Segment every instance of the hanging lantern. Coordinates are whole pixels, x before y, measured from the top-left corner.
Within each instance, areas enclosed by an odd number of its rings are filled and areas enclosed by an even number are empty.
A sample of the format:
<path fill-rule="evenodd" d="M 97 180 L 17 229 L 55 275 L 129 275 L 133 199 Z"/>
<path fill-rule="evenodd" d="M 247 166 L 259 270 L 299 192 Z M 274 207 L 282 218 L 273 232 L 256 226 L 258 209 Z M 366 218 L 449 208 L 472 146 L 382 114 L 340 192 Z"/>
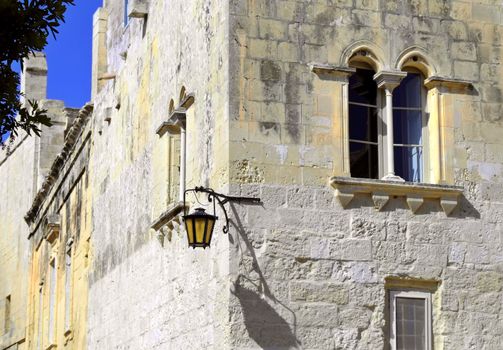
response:
<path fill-rule="evenodd" d="M 223 233 L 227 233 L 229 230 L 229 219 L 224 205 L 229 202 L 239 202 L 260 203 L 260 198 L 243 197 L 229 196 L 215 192 L 211 189 L 202 187 L 194 187 L 196 188 L 184 190 L 183 203 L 185 215 L 183 217 L 188 240 L 188 245 L 193 248 L 200 247 L 205 248 L 210 246 L 215 222 L 218 218 L 215 214 L 215 205 L 217 202 L 225 216 L 225 221 L 222 229 Z M 188 204 L 186 201 L 186 195 L 188 192 L 199 193 L 204 193 L 208 195 L 208 202 L 213 204 L 213 215 L 206 213 L 204 208 L 196 208 L 193 213 L 187 215 Z"/>
<path fill-rule="evenodd" d="M 187 234 L 188 242 L 189 246 L 193 248 L 200 247 L 205 248 L 210 246 L 214 226 L 215 222 L 218 218 L 214 215 L 211 215 L 205 212 L 205 209 L 201 208 L 196 208 L 194 212 L 191 214 L 183 216 L 184 221 Z"/>

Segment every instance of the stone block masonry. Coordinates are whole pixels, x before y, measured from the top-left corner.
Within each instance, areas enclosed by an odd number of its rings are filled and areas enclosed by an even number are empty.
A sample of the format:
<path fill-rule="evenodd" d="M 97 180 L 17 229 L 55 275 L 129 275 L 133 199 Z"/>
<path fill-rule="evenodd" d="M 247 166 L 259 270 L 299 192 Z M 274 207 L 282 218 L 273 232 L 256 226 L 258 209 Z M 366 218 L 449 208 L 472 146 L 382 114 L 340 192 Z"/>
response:
<path fill-rule="evenodd" d="M 106 1 L 94 17 L 92 102 L 77 114 L 56 101 L 43 101 L 59 123 L 39 139 L 24 137 L 10 156 L 0 159 L 0 188 L 10 201 L 0 202 L 0 273 L 0 347 L 77 349 L 388 349 L 392 340 L 392 308 L 395 291 L 427 294 L 432 349 L 500 349 L 503 342 L 500 301 L 503 297 L 503 183 L 502 64 L 503 6 L 492 1 L 424 0 L 409 1 L 329 0 L 296 1 L 290 0 L 150 0 L 143 3 L 141 15 L 124 20 L 125 1 Z M 372 69 L 388 85 L 411 71 L 423 76 L 422 103 L 422 184 L 351 178 L 351 165 L 361 154 L 350 147 L 354 121 L 349 106 L 349 79 L 356 69 Z M 260 204 L 227 203 L 231 230 L 224 236 L 220 211 L 210 250 L 188 250 L 179 204 L 182 164 L 186 165 L 185 187 L 206 186 L 228 195 L 260 197 Z M 23 86 L 34 98 L 44 99 L 46 67 L 38 55 Z M 378 126 L 378 172 L 390 165 L 383 150 L 388 138 L 384 122 Z M 180 129 L 165 124 L 174 112 L 185 115 L 185 148 Z M 385 91 L 377 92 L 377 120 L 385 120 Z M 2 316 L 7 314 L 11 325 L 2 329 Z M 50 289 L 54 267 L 58 288 Z M 156 134 L 162 124 L 169 132 Z M 28 223 L 22 219 L 31 207 Z M 190 198 L 191 209 L 198 202 Z"/>

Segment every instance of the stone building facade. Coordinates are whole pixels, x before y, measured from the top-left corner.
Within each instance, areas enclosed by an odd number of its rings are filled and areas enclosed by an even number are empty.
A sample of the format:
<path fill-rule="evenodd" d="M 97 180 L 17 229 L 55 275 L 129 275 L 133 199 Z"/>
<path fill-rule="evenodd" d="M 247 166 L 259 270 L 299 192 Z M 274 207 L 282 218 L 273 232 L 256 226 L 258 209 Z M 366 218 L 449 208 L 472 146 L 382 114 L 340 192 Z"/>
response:
<path fill-rule="evenodd" d="M 7 201 L 0 202 L 0 344 L 3 349 L 501 349 L 503 342 L 503 145 L 502 68 L 503 4 L 487 0 L 420 0 L 410 1 L 328 0 L 319 1 L 217 0 L 106 0 L 94 16 L 92 101 L 77 111 L 45 98 L 47 65 L 41 53 L 25 62 L 22 86 L 27 97 L 38 99 L 57 123 L 38 138 L 20 137 L 0 161 L 0 185 Z M 231 230 L 222 234 L 223 214 L 217 207 L 218 220 L 211 249 L 188 249 L 183 224 L 183 189 L 204 186 L 228 195 L 260 197 L 261 204 L 227 203 Z M 187 204 L 192 208 L 198 203 L 190 196 Z"/>

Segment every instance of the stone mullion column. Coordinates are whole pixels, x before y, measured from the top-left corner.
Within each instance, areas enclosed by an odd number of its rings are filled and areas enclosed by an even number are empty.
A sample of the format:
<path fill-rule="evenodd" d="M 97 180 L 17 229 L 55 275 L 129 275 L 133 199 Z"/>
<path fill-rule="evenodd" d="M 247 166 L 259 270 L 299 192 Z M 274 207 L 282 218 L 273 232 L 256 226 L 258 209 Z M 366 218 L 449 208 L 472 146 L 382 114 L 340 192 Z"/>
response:
<path fill-rule="evenodd" d="M 395 181 L 405 181 L 400 177 L 395 175 L 394 164 L 394 149 L 393 126 L 393 108 L 392 104 L 393 96 L 392 94 L 394 89 L 399 85 L 401 81 L 407 74 L 403 72 L 386 72 L 382 71 L 374 75 L 374 80 L 376 81 L 378 88 L 384 90 L 386 98 L 385 112 L 386 118 L 385 117 L 386 129 L 386 143 L 385 148 L 387 157 L 386 158 L 386 165 L 385 169 L 386 173 L 382 180 Z"/>

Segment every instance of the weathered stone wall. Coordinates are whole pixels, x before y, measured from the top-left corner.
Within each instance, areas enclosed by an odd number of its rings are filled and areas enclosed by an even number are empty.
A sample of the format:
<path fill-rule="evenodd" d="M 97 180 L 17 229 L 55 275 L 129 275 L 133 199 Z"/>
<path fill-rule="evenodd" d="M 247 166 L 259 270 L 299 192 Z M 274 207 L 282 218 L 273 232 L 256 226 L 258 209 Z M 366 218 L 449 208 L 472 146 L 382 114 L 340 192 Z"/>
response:
<path fill-rule="evenodd" d="M 232 348 L 386 349 L 388 339 L 387 278 L 393 276 L 405 279 L 438 281 L 434 296 L 433 325 L 435 349 L 499 348 L 503 342 L 500 303 L 503 293 L 501 210 L 502 176 L 502 98 L 501 3 L 477 1 L 351 1 L 235 1 L 231 3 L 230 55 L 231 59 L 230 93 L 230 188 L 237 193 L 260 196 L 264 205 L 236 209 L 234 217 L 236 227 L 231 234 L 231 273 L 234 287 L 230 310 Z M 337 66 L 347 65 L 347 49 L 356 44 L 371 46 L 381 60 L 384 71 L 398 69 L 398 60 L 408 48 L 417 48 L 426 54 L 439 76 L 470 81 L 474 87 L 472 92 L 443 91 L 442 107 L 453 133 L 452 148 L 444 149 L 444 163 L 452 174 L 453 183 L 463 186 L 464 194 L 457 209 L 446 218 L 438 201 L 426 200 L 417 213 L 411 214 L 404 197 L 392 198 L 382 211 L 376 211 L 370 195 L 357 195 L 344 210 L 334 197 L 334 190 L 327 185 L 331 175 L 345 173 L 339 166 L 343 151 L 335 140 L 340 128 L 338 106 L 345 103 L 340 95 L 323 94 L 319 88 L 338 82 L 320 82 L 308 65 L 313 62 Z"/>
<path fill-rule="evenodd" d="M 34 152 L 35 139 L 29 137 L 19 144 L 17 148 L 9 157 L 5 158 L 5 152 L 0 158 L 0 182 L 2 197 L 0 204 L 0 229 L 2 233 L 0 237 L 0 315 L 2 315 L 0 323 L 0 348 L 4 349 L 19 342 L 24 342 L 25 337 L 27 296 L 28 292 L 29 252 L 28 227 L 24 221 L 24 214 L 30 206 L 33 195 L 34 176 L 33 172 L 35 159 Z M 11 296 L 9 325 L 5 325 L 5 302 L 8 295 Z"/>
<path fill-rule="evenodd" d="M 116 77 L 104 83 L 94 100 L 96 112 L 93 121 L 93 143 L 89 167 L 93 198 L 92 266 L 90 271 L 88 348 L 95 349 L 122 347 L 151 349 L 184 348 L 188 342 L 195 348 L 226 348 L 227 332 L 224 320 L 228 317 L 227 258 L 227 242 L 221 241 L 209 252 L 188 251 L 184 236 L 175 230 L 170 242 L 166 237 L 163 247 L 150 225 L 171 204 L 178 201 L 178 179 L 169 172 L 178 172 L 179 136 L 156 135 L 157 128 L 169 118 L 171 100 L 178 106 L 182 89 L 194 96 L 194 103 L 187 112 L 187 185 L 202 184 L 218 188 L 227 183 L 228 97 L 228 41 L 227 6 L 225 1 L 160 1 L 150 1 L 148 19 L 132 19 L 123 27 L 123 1 L 105 1 L 107 17 L 107 74 Z"/>

